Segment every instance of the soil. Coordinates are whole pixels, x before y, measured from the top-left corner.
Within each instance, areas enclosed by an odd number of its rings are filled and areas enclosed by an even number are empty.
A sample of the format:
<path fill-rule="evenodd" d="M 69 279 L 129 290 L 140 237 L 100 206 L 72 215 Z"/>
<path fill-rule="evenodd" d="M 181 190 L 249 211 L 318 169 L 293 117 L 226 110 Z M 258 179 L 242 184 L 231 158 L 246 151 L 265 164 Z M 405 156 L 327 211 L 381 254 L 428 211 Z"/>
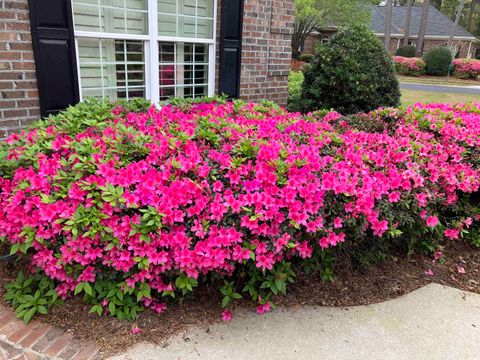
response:
<path fill-rule="evenodd" d="M 334 282 L 322 282 L 318 274 L 297 276 L 296 283 L 289 287 L 288 295 L 274 300 L 278 307 L 292 308 L 305 305 L 318 306 L 351 306 L 371 304 L 384 301 L 398 297 L 433 282 L 480 294 L 480 250 L 460 241 L 451 243 L 443 249 L 445 261 L 441 262 L 419 255 L 394 257 L 387 262 L 360 269 L 352 269 L 347 267 L 337 268 Z M 41 321 L 71 330 L 76 339 L 96 342 L 102 350 L 102 356 L 106 357 L 122 351 L 138 342 L 146 341 L 166 346 L 170 337 L 183 332 L 191 326 L 198 326 L 208 332 L 209 326 L 220 321 L 221 306 L 219 292 L 210 287 L 202 287 L 195 292 L 195 298 L 182 300 L 170 305 L 165 313 L 159 314 L 147 311 L 139 316 L 138 320 L 134 323 L 88 314 L 89 306 L 84 305 L 77 299 L 69 300 L 63 305 L 52 309 L 51 313 L 40 318 Z M 0 285 L 13 280 L 18 270 L 18 263 L 0 263 Z M 142 329 L 141 333 L 133 335 L 131 329 L 136 326 Z M 245 303 L 241 307 L 251 307 L 254 312 L 253 304 Z M 433 275 L 426 275 L 427 270 L 432 270 Z"/>

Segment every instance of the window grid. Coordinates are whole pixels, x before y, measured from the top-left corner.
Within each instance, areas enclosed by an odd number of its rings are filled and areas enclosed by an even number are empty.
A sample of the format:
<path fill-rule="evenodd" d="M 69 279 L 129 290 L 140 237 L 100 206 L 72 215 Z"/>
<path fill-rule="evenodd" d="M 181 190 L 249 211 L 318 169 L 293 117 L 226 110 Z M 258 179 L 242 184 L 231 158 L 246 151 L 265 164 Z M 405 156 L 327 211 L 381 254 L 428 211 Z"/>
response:
<path fill-rule="evenodd" d="M 83 38 L 96 38 L 100 43 L 103 39 L 124 40 L 123 53 L 124 59 L 123 68 L 125 72 L 124 81 L 125 86 L 119 85 L 117 79 L 117 86 L 111 86 L 106 79 L 106 65 L 118 65 L 117 61 L 107 61 L 104 52 L 109 50 L 99 44 L 101 88 L 93 86 L 85 87 L 85 91 L 100 90 L 103 98 L 115 88 L 119 94 L 122 90 L 129 99 L 131 89 L 139 89 L 154 102 L 158 102 L 160 95 L 157 89 L 166 87 L 159 83 L 158 75 L 151 76 L 152 73 L 159 72 L 160 61 L 154 57 L 154 61 L 150 61 L 152 52 L 158 53 L 160 41 L 172 42 L 174 46 L 174 95 L 178 96 L 184 93 L 183 89 L 190 87 L 191 95 L 213 95 L 214 71 L 215 54 L 216 12 L 217 0 L 212 0 L 212 3 L 203 8 L 209 11 L 213 8 L 213 17 L 207 16 L 199 15 L 199 0 L 195 0 L 195 8 L 194 15 L 188 14 L 181 14 L 185 18 L 194 18 L 195 33 L 193 38 L 178 36 L 178 21 L 176 21 L 177 33 L 175 37 L 159 35 L 158 27 L 147 25 L 156 22 L 152 21 L 154 17 L 158 21 L 160 16 L 166 13 L 157 10 L 158 0 L 148 0 L 147 10 L 137 9 L 128 6 L 128 0 L 123 0 L 123 6 L 111 6 L 102 2 L 106 0 L 98 0 L 94 3 L 87 3 L 88 0 L 74 0 L 74 4 L 83 5 L 87 7 L 97 8 L 99 30 L 103 29 L 106 31 L 84 31 L 75 29 L 79 75 L 81 65 L 92 65 L 96 62 L 87 61 L 81 62 L 79 51 L 79 41 Z M 123 21 L 124 33 L 109 32 L 105 26 L 107 22 L 102 15 L 102 9 L 123 10 Z M 142 34 L 128 34 L 128 12 L 142 13 L 146 15 L 143 19 L 146 32 Z M 128 62 L 128 54 L 126 42 L 130 40 L 137 40 L 142 43 L 144 57 L 142 62 Z M 128 68 L 130 64 L 143 65 L 142 75 L 143 85 L 137 85 L 137 78 L 132 82 L 128 74 L 133 71 Z M 190 45 L 192 49 L 193 63 L 179 61 L 178 46 Z M 207 39 L 198 38 L 199 32 L 199 21 L 212 21 L 213 28 Z M 182 67 L 185 72 L 185 66 L 191 66 L 191 84 L 179 83 L 178 70 Z M 204 57 L 202 62 L 197 62 L 195 58 L 196 54 L 196 44 L 204 44 Z M 201 76 L 202 81 L 198 81 L 197 74 L 200 65 L 204 67 Z M 179 12 L 179 2 L 175 0 L 176 6 L 176 16 Z M 81 93 L 83 93 L 82 80 L 78 79 Z M 151 82 L 151 78 L 155 79 L 156 84 Z M 152 18 L 153 14 L 157 15 Z"/>
<path fill-rule="evenodd" d="M 209 69 L 209 54 L 208 45 L 201 45 L 190 43 L 185 43 L 181 44 L 175 43 L 166 43 L 162 42 L 159 46 L 159 54 L 160 90 L 160 100 L 164 100 L 171 96 L 173 91 L 173 95 L 177 97 L 194 97 L 198 95 L 203 96 L 208 95 Z M 173 85 L 169 81 L 169 73 L 173 73 Z M 183 74 L 183 78 L 178 78 L 178 74 Z"/>

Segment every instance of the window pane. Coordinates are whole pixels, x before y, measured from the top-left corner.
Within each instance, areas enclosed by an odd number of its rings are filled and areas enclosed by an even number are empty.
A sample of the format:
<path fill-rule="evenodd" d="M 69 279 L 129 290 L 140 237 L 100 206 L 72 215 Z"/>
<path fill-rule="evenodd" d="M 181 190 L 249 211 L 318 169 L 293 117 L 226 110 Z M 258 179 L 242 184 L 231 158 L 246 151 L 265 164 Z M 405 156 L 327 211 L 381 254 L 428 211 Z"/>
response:
<path fill-rule="evenodd" d="M 76 31 L 84 31 L 114 33 L 146 35 L 148 32 L 148 13 L 147 0 L 73 0 L 74 23 Z"/>
<path fill-rule="evenodd" d="M 213 27 L 214 5 L 214 0 L 158 0 L 158 13 L 159 35 L 166 36 L 194 38 L 213 39 Z"/>
<path fill-rule="evenodd" d="M 80 78 L 83 97 L 93 96 L 98 97 L 108 97 L 114 99 L 118 98 L 145 97 L 145 68 L 143 48 L 143 43 L 139 41 L 100 39 L 78 38 L 78 47 L 80 67 Z"/>
<path fill-rule="evenodd" d="M 206 96 L 208 93 L 208 74 L 209 70 L 208 57 L 208 45 L 187 43 L 159 43 L 159 54 L 160 64 L 159 68 L 160 82 L 160 97 L 162 101 L 170 97 L 191 97 Z"/>

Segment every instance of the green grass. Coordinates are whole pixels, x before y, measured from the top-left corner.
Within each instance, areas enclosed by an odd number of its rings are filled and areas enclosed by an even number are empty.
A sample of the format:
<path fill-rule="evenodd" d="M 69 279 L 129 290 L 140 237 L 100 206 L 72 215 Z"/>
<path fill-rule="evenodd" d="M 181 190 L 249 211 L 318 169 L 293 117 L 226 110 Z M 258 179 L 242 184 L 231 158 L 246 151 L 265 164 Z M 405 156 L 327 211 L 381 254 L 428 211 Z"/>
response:
<path fill-rule="evenodd" d="M 402 105 L 411 105 L 418 102 L 425 103 L 466 103 L 475 101 L 480 102 L 480 95 L 470 94 L 447 93 L 409 90 L 402 89 Z"/>

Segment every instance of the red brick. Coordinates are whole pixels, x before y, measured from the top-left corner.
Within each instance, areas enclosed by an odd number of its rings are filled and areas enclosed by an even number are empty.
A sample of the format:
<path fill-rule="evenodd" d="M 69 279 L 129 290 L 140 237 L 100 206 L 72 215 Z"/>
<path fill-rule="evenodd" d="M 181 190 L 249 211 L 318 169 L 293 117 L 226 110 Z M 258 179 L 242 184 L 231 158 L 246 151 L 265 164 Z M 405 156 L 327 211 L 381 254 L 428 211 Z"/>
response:
<path fill-rule="evenodd" d="M 3 315 L 0 319 L 0 329 L 4 327 L 11 321 L 15 319 L 15 314 L 13 311 L 9 311 L 9 312 Z"/>
<path fill-rule="evenodd" d="M 0 330 L 0 334 L 5 336 L 8 337 L 14 333 L 20 330 L 24 330 L 25 331 L 27 327 L 21 320 L 15 319 L 13 319 L 3 327 Z"/>
<path fill-rule="evenodd" d="M 28 9 L 28 5 L 26 1 L 5 1 L 4 4 L 5 9 L 11 9 L 26 10 Z"/>
<path fill-rule="evenodd" d="M 14 99 L 25 98 L 25 91 L 17 90 L 4 90 L 6 91 L 2 91 L 1 94 L 3 99 Z"/>
<path fill-rule="evenodd" d="M 6 118 L 10 118 L 27 116 L 28 114 L 28 113 L 27 109 L 15 109 L 11 110 L 5 110 L 4 113 L 4 117 Z"/>
<path fill-rule="evenodd" d="M 8 32 L 0 32 L 0 40 L 13 41 L 17 40 L 17 35 L 16 33 Z"/>
<path fill-rule="evenodd" d="M 0 51 L 0 60 L 20 60 L 21 58 L 21 54 L 20 52 L 12 51 Z"/>
<path fill-rule="evenodd" d="M 21 340 L 19 344 L 20 345 L 25 348 L 27 348 L 31 347 L 39 341 L 45 335 L 50 331 L 52 327 L 49 325 L 41 323 L 39 323 L 31 330 L 30 334 Z"/>
<path fill-rule="evenodd" d="M 0 19 L 5 19 L 3 20 L 10 19 L 15 19 L 16 17 L 16 16 L 15 12 L 9 11 L 0 11 Z"/>
<path fill-rule="evenodd" d="M 81 349 L 83 350 L 71 359 L 74 360 L 85 360 L 96 359 L 100 357 L 99 348 L 94 345 L 89 345 Z"/>
<path fill-rule="evenodd" d="M 61 353 L 69 344 L 71 344 L 73 338 L 71 334 L 67 333 L 65 333 L 59 337 L 55 340 L 52 343 L 46 350 L 45 350 L 41 352 L 49 357 L 55 357 Z"/>
<path fill-rule="evenodd" d="M 14 347 L 11 344 L 7 343 L 2 340 L 0 340 L 0 348 L 6 355 L 6 360 L 16 358 L 21 355 L 22 351 L 21 350 Z"/>
<path fill-rule="evenodd" d="M 16 21 L 17 22 L 7 22 L 6 24 L 6 28 L 7 30 L 18 31 L 25 31 L 25 32 L 30 30 L 30 25 L 27 23 L 20 22 Z"/>
<path fill-rule="evenodd" d="M 45 334 L 31 347 L 33 351 L 42 352 L 49 348 L 52 344 L 55 339 L 63 335 L 64 331 L 58 328 L 52 328 L 48 331 L 49 332 Z"/>

